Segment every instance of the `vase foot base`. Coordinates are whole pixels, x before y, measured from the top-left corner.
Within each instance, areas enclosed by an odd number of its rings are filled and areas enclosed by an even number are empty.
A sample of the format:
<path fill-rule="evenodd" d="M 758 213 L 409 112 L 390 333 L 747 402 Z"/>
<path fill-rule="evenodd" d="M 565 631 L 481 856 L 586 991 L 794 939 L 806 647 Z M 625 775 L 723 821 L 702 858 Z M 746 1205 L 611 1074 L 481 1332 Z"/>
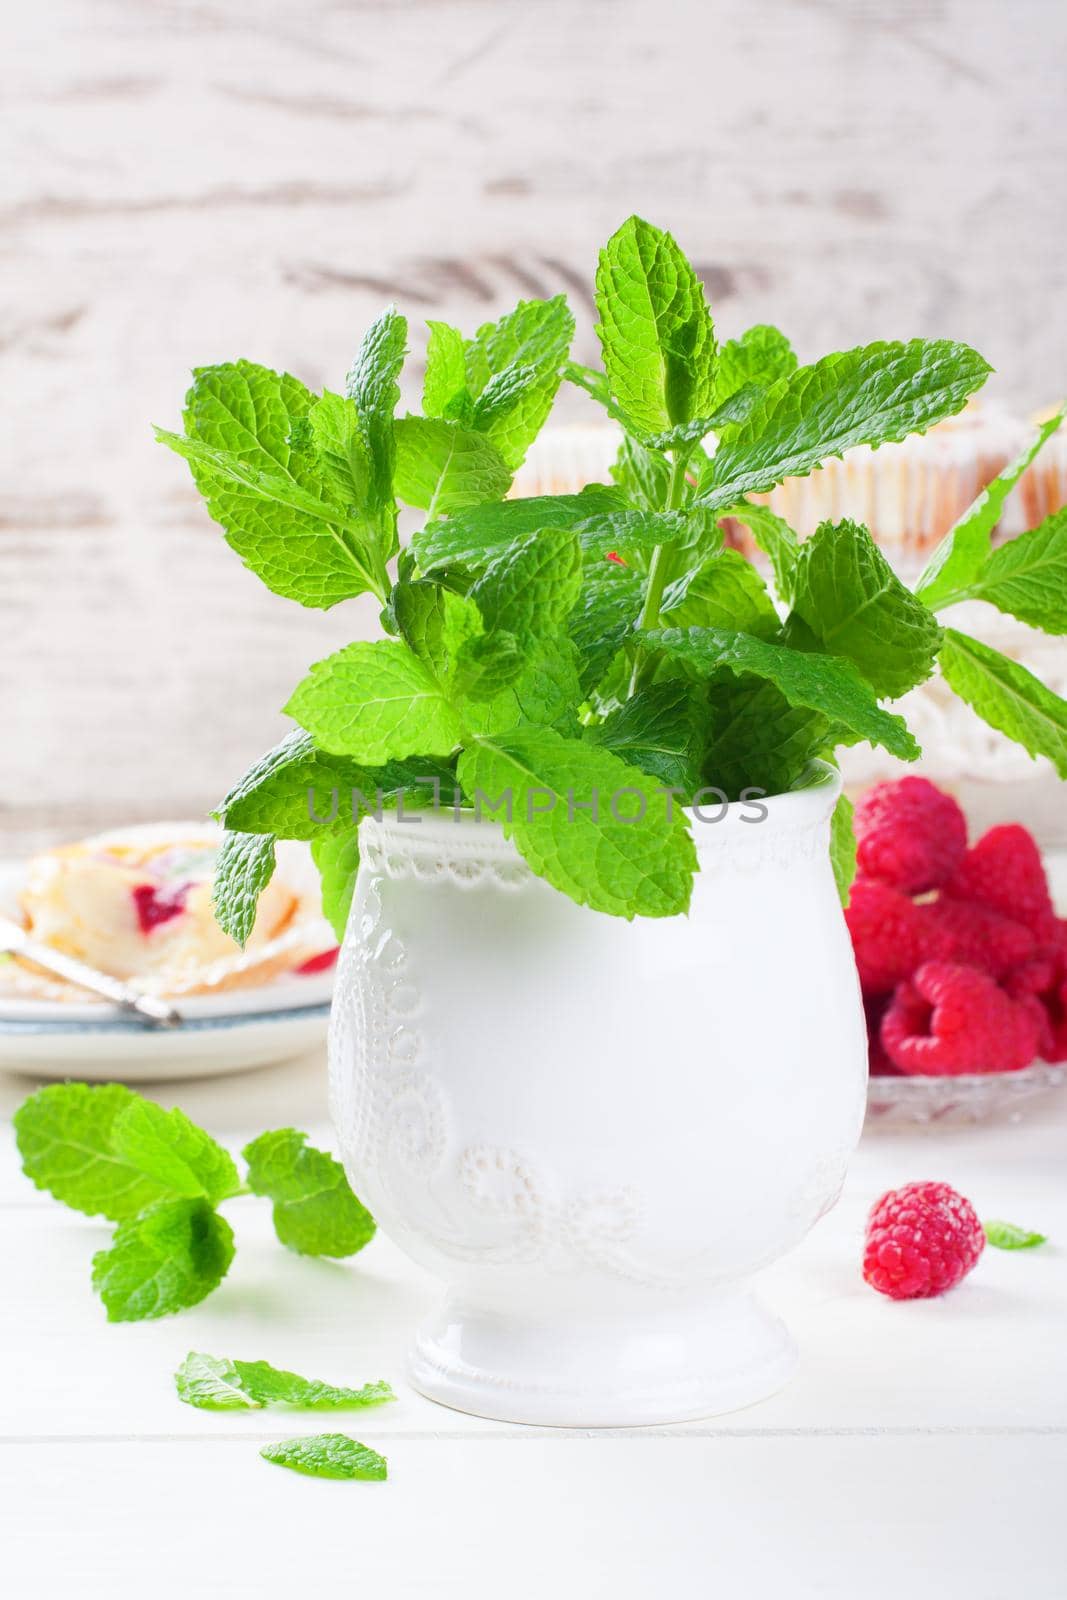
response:
<path fill-rule="evenodd" d="M 616 1427 L 676 1423 L 739 1409 L 770 1396 L 787 1382 L 796 1365 L 796 1348 L 785 1326 L 747 1293 L 732 1291 L 696 1307 L 670 1309 L 654 1314 L 549 1321 L 476 1308 L 449 1298 L 418 1336 L 409 1359 L 409 1379 L 420 1393 L 453 1409 L 496 1420 L 566 1427 Z"/>

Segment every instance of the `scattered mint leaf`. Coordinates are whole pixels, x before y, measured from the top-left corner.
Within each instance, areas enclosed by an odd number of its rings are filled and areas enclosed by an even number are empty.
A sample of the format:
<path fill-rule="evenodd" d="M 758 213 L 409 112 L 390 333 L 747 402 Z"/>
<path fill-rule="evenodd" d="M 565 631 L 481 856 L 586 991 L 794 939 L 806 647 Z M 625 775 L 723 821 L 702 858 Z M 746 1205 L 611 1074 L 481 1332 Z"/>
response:
<path fill-rule="evenodd" d="M 266 1460 L 307 1475 L 333 1479 L 383 1481 L 387 1476 L 387 1460 L 370 1448 L 347 1436 L 340 1434 L 323 1434 L 291 1439 L 264 1446 L 259 1454 Z"/>
<path fill-rule="evenodd" d="M 716 346 L 713 326 L 700 281 L 671 235 L 634 216 L 622 225 L 601 252 L 596 278 L 596 305 L 600 320 L 597 328 L 611 392 L 632 424 L 630 431 L 654 435 L 691 420 L 708 416 L 713 409 Z"/>
<path fill-rule="evenodd" d="M 739 552 L 728 549 L 713 555 L 701 565 L 692 569 L 666 588 L 661 609 L 663 621 L 673 627 L 696 626 L 733 629 L 769 640 L 778 634 L 781 625 L 778 614 L 757 571 Z"/>
<path fill-rule="evenodd" d="M 536 873 L 581 904 L 630 919 L 635 915 L 670 916 L 687 910 L 696 862 L 695 851 L 680 809 L 672 817 L 657 783 L 604 749 L 563 737 L 546 727 L 531 728 L 476 740 L 461 754 L 458 771 L 463 788 L 485 815 L 496 818 Z M 511 815 L 501 796 L 511 795 Z M 595 812 L 578 807 L 595 801 Z"/>
<path fill-rule="evenodd" d="M 791 705 L 814 711 L 873 744 L 881 745 L 902 759 L 913 759 L 920 753 L 902 718 L 884 711 L 878 704 L 873 691 L 848 660 L 837 657 L 803 652 L 742 634 L 721 629 L 693 627 L 638 632 L 637 637 L 650 649 L 663 651 L 668 657 L 689 665 L 701 675 L 723 671 L 757 676 L 771 681 Z"/>
<path fill-rule="evenodd" d="M 427 510 L 430 518 L 485 502 L 501 500 L 511 484 L 511 471 L 488 437 L 447 419 L 406 416 L 395 423 L 396 451 L 396 493 L 409 505 Z"/>
<path fill-rule="evenodd" d="M 316 1256 L 343 1257 L 355 1254 L 367 1244 L 375 1233 L 375 1222 L 350 1189 L 342 1167 L 333 1157 L 306 1144 L 306 1135 L 290 1128 L 263 1133 L 242 1152 L 249 1167 L 248 1184 L 253 1192 L 273 1200 L 274 1227 L 281 1242 L 298 1253 Z"/>
<path fill-rule="evenodd" d="M 92 1257 L 92 1283 L 104 1302 L 109 1322 L 155 1319 L 199 1303 L 222 1281 L 233 1258 L 233 1235 L 228 1223 L 203 1199 L 163 1201 L 118 1225 L 111 1246 Z"/>
<path fill-rule="evenodd" d="M 796 567 L 800 545 L 795 533 L 782 518 L 765 506 L 743 501 L 721 514 L 723 519 L 728 517 L 745 525 L 758 546 L 769 559 L 774 577 L 777 594 L 784 603 L 792 599 Z"/>
<path fill-rule="evenodd" d="M 1067 704 L 1029 671 L 990 646 L 952 629 L 946 629 L 939 659 L 942 674 L 955 693 L 969 704 L 988 724 L 1018 742 L 1032 756 L 1047 756 L 1062 779 L 1067 777 Z"/>
<path fill-rule="evenodd" d="M 133 1217 L 154 1203 L 171 1195 L 167 1187 L 116 1150 L 113 1135 L 115 1120 L 139 1097 L 119 1083 L 94 1086 L 78 1083 L 64 1083 L 45 1086 L 23 1102 L 15 1113 L 13 1121 L 24 1171 L 37 1188 L 50 1192 L 58 1201 L 91 1216 L 100 1215 L 117 1222 Z"/>
<path fill-rule="evenodd" d="M 856 874 L 857 858 L 857 842 L 853 824 L 854 807 L 846 794 L 842 793 L 838 798 L 831 819 L 830 853 L 835 882 L 842 906 L 847 907 L 850 897 L 850 890 Z"/>
<path fill-rule="evenodd" d="M 158 430 L 159 439 L 187 457 L 196 483 L 212 518 L 222 526 L 228 543 L 269 588 L 304 605 L 324 609 L 373 587 L 367 568 L 366 532 L 350 525 L 345 509 L 324 500 L 324 473 L 316 451 L 293 441 L 312 433 L 309 417 L 314 398 L 296 379 L 244 361 L 196 370 L 184 411 L 185 438 Z"/>
<path fill-rule="evenodd" d="M 1044 444 L 1061 425 L 1065 413 L 1062 409 L 1042 424 L 1028 446 L 989 483 L 936 548 L 916 587 L 917 597 L 934 610 L 965 596 L 972 579 L 977 577 L 991 550 L 991 537 L 1009 494 Z"/>
<path fill-rule="evenodd" d="M 423 394 L 423 412 L 428 417 L 451 417 L 468 421 L 472 403 L 467 388 L 463 334 L 445 322 L 432 320 L 427 323 L 430 333 L 427 349 Z"/>
<path fill-rule="evenodd" d="M 404 642 L 390 640 L 353 643 L 313 666 L 284 708 L 324 750 L 350 756 L 370 766 L 422 752 L 445 756 L 458 744 L 462 729 L 456 713 L 433 674 Z"/>
<path fill-rule="evenodd" d="M 358 832 L 353 828 L 342 833 L 327 833 L 318 835 L 311 843 L 312 856 L 320 875 L 323 913 L 333 930 L 339 944 L 343 942 L 359 867 L 359 849 Z"/>
<path fill-rule="evenodd" d="M 793 606 L 824 652 L 849 658 L 881 697 L 897 698 L 928 678 L 934 669 L 942 633 L 931 612 L 899 581 L 866 528 L 846 520 L 838 523 L 824 522 L 800 546 L 793 578 Z"/>
<path fill-rule="evenodd" d="M 983 1223 L 983 1229 L 988 1243 L 993 1247 L 1004 1250 L 1013 1250 L 1035 1248 L 1047 1242 L 1047 1236 L 1041 1233 L 1027 1230 L 1012 1223 L 998 1220 L 991 1220 Z"/>
<path fill-rule="evenodd" d="M 574 495 L 528 497 L 467 508 L 435 521 L 430 521 L 413 537 L 412 549 L 423 573 L 454 567 L 477 571 L 508 549 L 515 540 L 545 528 L 573 528 L 594 515 L 626 509 L 626 500 L 619 489 L 600 484 L 591 485 Z"/>
<path fill-rule="evenodd" d="M 165 1110 L 153 1102 L 136 1095 L 118 1112 L 110 1133 L 116 1156 L 158 1183 L 169 1197 L 202 1198 L 213 1204 L 236 1194 L 242 1186 L 233 1158 L 208 1134 L 196 1125 L 179 1109 Z"/>
<path fill-rule="evenodd" d="M 710 484 L 699 497 L 714 508 L 727 508 L 749 493 L 767 491 L 789 476 L 803 476 L 829 458 L 855 445 L 895 442 L 961 410 L 969 396 L 984 382 L 991 368 L 966 344 L 916 339 L 906 344 L 880 343 L 830 355 L 773 383 L 743 423 L 722 440 L 713 459 Z"/>
<path fill-rule="evenodd" d="M 191 1351 L 175 1375 L 176 1388 L 181 1401 L 201 1409 L 218 1410 L 257 1409 L 274 1404 L 307 1409 L 350 1409 L 365 1408 L 395 1400 L 396 1396 L 388 1383 L 376 1382 L 357 1389 L 339 1387 L 316 1380 L 311 1380 L 263 1361 L 248 1362 L 215 1357 Z"/>
<path fill-rule="evenodd" d="M 227 832 L 217 855 L 213 891 L 215 917 L 221 929 L 243 947 L 252 931 L 255 921 L 259 897 L 270 881 L 275 869 L 275 838 L 272 834 Z"/>
<path fill-rule="evenodd" d="M 967 597 L 982 600 L 1032 626 L 1052 635 L 1067 635 L 1067 510 L 1066 506 L 1053 513 L 1037 527 L 1009 541 L 992 552 L 967 590 Z"/>
<path fill-rule="evenodd" d="M 701 765 L 704 754 L 706 710 L 695 686 L 681 679 L 647 686 L 608 715 L 603 722 L 586 730 L 585 738 L 669 787 L 691 793 L 700 787 Z"/>

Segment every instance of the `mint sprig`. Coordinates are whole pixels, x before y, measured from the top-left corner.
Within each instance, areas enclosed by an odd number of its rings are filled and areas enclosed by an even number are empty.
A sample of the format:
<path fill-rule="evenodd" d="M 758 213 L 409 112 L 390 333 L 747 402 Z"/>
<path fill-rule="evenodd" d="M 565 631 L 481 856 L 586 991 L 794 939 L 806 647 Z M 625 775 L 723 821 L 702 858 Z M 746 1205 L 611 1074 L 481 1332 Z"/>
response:
<path fill-rule="evenodd" d="M 250 1167 L 245 1185 L 230 1154 L 177 1108 L 168 1111 L 121 1085 L 49 1084 L 29 1097 L 15 1112 L 14 1126 L 25 1173 L 37 1187 L 77 1210 L 118 1223 L 111 1245 L 93 1256 L 92 1280 L 112 1322 L 155 1318 L 197 1304 L 223 1280 L 234 1256 L 233 1231 L 217 1206 L 249 1191 L 273 1199 L 275 1228 L 282 1243 L 303 1254 L 339 1257 L 356 1253 L 374 1236 L 375 1222 L 350 1189 L 339 1162 L 306 1144 L 306 1135 L 287 1128 L 262 1135 L 244 1152 Z"/>
<path fill-rule="evenodd" d="M 990 371 L 978 352 L 950 340 L 881 341 L 799 365 L 786 335 L 766 324 L 721 339 L 698 274 L 670 233 L 631 216 L 601 250 L 594 292 L 602 371 L 569 360 L 574 321 L 563 298 L 526 302 L 470 335 L 441 321 L 430 324 L 420 413 L 399 413 L 408 324 L 390 307 L 362 340 L 343 392 L 314 395 L 295 378 L 241 361 L 197 370 L 180 433 L 159 434 L 183 458 L 230 544 L 273 590 L 321 608 L 366 591 L 378 598 L 385 638 L 351 643 L 312 668 L 286 706 L 301 730 L 255 764 L 218 807 L 228 832 L 216 890 L 219 920 L 239 939 L 247 935 L 278 839 L 309 839 L 323 882 L 324 908 L 339 933 L 352 903 L 361 819 L 382 804 L 405 809 L 427 776 L 461 801 L 497 818 L 533 871 L 583 906 L 622 917 L 679 915 L 688 906 L 696 860 L 682 807 L 674 814 L 648 786 L 670 775 L 686 802 L 711 785 L 731 798 L 785 792 L 839 745 L 867 739 L 910 761 L 920 750 L 891 703 L 936 671 L 989 723 L 1067 773 L 1067 705 L 1017 663 L 939 623 L 934 611 L 960 599 L 980 599 L 1050 633 L 1067 631 L 1067 525 L 1060 516 L 999 551 L 990 537 L 1009 490 L 1060 421 L 1053 418 L 958 522 L 912 593 L 893 572 L 863 526 L 827 522 L 806 542 L 755 497 L 853 447 L 899 441 L 959 412 Z M 563 377 L 583 390 L 623 431 L 610 482 L 572 494 L 509 499 L 514 474 L 547 417 Z M 843 895 L 854 865 L 847 805 L 838 806 L 832 830 L 832 862 Z M 769 561 L 773 587 L 726 543 L 739 522 Z M 406 550 L 396 549 L 399 504 L 425 513 Z M 614 819 L 606 783 L 642 802 L 642 815 Z"/>

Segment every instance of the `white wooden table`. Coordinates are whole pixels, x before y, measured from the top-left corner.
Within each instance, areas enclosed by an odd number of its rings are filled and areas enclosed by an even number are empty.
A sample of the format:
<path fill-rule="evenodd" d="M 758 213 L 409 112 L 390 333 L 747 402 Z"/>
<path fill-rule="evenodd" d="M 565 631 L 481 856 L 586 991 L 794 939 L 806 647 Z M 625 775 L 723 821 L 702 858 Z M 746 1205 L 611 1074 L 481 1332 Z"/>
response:
<path fill-rule="evenodd" d="M 793 1256 L 763 1276 L 764 1295 L 789 1321 L 802 1346 L 800 1371 L 786 1392 L 749 1410 L 689 1426 L 591 1433 L 503 1426 L 447 1411 L 417 1396 L 403 1382 L 404 1342 L 435 1290 L 383 1237 L 344 1265 L 298 1259 L 273 1242 L 267 1204 L 248 1198 L 229 1207 L 239 1246 L 228 1280 L 201 1308 L 151 1324 L 108 1326 L 89 1286 L 89 1259 L 107 1231 L 38 1194 L 18 1172 L 8 1117 L 29 1086 L 0 1078 L 5 1143 L 0 1164 L 0 1349 L 0 1581 L 12 1600 L 73 1594 L 117 1597 L 322 1595 L 507 1597 L 786 1596 L 1062 1600 L 1067 1588 L 1063 1511 L 1067 1461 L 1067 1097 L 1039 1102 L 1020 1125 L 868 1136 L 860 1148 L 841 1202 Z M 987 1251 L 973 1277 L 948 1298 L 894 1305 L 863 1286 L 859 1273 L 863 1213 L 883 1188 L 920 1177 L 944 1178 L 970 1196 L 981 1213 L 1041 1228 L 1054 1243 L 1030 1254 Z M 189 1348 L 272 1362 L 343 1383 L 389 1378 L 402 1398 L 380 1411 L 329 1419 L 264 1412 L 239 1416 L 196 1411 L 177 1402 L 170 1376 Z M 236 1149 L 255 1131 L 291 1123 L 329 1144 L 321 1059 L 162 1093 Z M 307 1480 L 259 1460 L 262 1442 L 326 1427 L 351 1431 L 389 1456 L 386 1485 Z"/>

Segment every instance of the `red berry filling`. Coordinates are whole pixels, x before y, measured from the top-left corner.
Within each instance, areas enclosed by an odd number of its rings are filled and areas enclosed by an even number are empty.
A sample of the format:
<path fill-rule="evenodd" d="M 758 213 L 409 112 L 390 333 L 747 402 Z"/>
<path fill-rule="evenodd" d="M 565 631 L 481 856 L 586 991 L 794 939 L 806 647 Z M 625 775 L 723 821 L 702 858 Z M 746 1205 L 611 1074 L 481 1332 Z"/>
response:
<path fill-rule="evenodd" d="M 163 887 L 151 884 L 141 884 L 134 887 L 131 892 L 142 934 L 148 936 L 154 928 L 165 924 L 184 911 L 190 883 L 180 885 Z"/>

